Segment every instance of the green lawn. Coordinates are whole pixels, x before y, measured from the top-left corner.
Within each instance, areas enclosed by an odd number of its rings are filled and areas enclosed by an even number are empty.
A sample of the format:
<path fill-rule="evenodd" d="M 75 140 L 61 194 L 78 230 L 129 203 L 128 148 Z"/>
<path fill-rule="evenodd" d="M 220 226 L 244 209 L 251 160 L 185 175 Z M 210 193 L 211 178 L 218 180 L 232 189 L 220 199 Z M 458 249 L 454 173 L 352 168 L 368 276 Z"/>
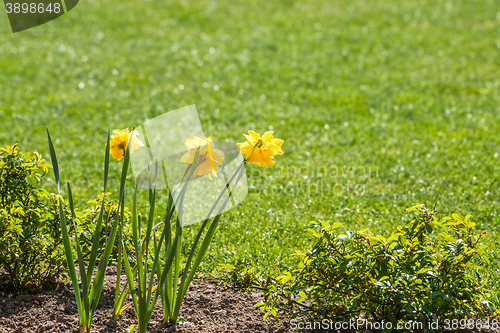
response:
<path fill-rule="evenodd" d="M 131 127 L 165 112 L 196 103 L 206 134 L 218 141 L 241 141 L 248 128 L 261 133 L 273 125 L 276 137 L 284 139 L 285 155 L 276 157 L 276 167 L 261 169 L 254 165 L 247 168 L 252 191 L 243 204 L 226 215 L 202 269 L 212 274 L 219 264 L 244 259 L 265 273 L 287 268 L 294 250 L 307 248 L 311 241 L 307 228 L 311 220 L 339 221 L 352 228 L 369 227 L 387 235 L 397 224 L 410 220 L 403 210 L 417 202 L 436 207 L 440 216 L 454 212 L 471 214 L 480 227 L 488 230 L 491 256 L 496 257 L 499 234 L 500 116 L 500 1 L 358 1 L 197 1 L 88 1 L 83 1 L 68 14 L 52 22 L 24 32 L 11 34 L 6 14 L 0 22 L 0 100 L 1 146 L 18 142 L 23 150 L 38 150 L 48 159 L 45 125 L 49 127 L 58 151 L 63 181 L 71 180 L 80 204 L 96 196 L 101 188 L 102 151 L 107 129 Z M 112 188 L 117 188 L 120 163 L 113 161 Z"/>

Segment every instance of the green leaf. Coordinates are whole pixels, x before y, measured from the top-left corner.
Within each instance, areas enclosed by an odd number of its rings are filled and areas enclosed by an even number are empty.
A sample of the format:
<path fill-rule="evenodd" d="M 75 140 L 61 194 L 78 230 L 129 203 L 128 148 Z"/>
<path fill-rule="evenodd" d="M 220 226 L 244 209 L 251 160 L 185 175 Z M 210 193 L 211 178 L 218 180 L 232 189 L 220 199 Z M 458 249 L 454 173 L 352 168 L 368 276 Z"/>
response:
<path fill-rule="evenodd" d="M 329 227 L 333 230 L 334 229 L 340 228 L 342 225 L 343 224 L 339 222 L 335 222 L 334 224 Z"/>
<path fill-rule="evenodd" d="M 59 203 L 59 215 L 60 219 L 63 238 L 63 241 L 67 264 L 75 295 L 75 298 L 79 315 L 79 320 L 80 326 L 86 326 L 86 318 L 84 308 L 82 307 L 82 303 L 76 270 L 73 257 L 71 242 L 69 236 L 64 213 L 63 208 L 62 201 L 60 193 L 59 175 L 59 171 L 57 159 L 55 149 L 52 142 L 48 129 L 47 130 L 48 140 L 54 174 L 57 186 L 59 197 L 58 199 Z"/>
<path fill-rule="evenodd" d="M 268 316 L 271 312 L 272 311 L 268 311 L 263 317 L 263 321 L 265 321 Z"/>
<path fill-rule="evenodd" d="M 106 195 L 103 195 L 102 202 L 95 228 L 93 235 L 94 235 L 91 250 L 87 272 L 87 280 L 90 281 L 95 265 L 97 257 L 98 250 L 100 246 L 99 242 L 101 238 L 102 222 L 104 214 L 105 206 L 104 208 L 105 199 Z M 106 193 L 108 176 L 109 171 L 110 139 L 109 131 L 108 129 L 107 142 L 105 148 L 104 178 L 103 193 Z"/>
<path fill-rule="evenodd" d="M 289 275 L 281 275 L 283 276 L 279 276 L 276 278 L 279 282 L 280 280 L 282 284 L 286 284 L 289 280 L 291 280 L 292 277 Z"/>

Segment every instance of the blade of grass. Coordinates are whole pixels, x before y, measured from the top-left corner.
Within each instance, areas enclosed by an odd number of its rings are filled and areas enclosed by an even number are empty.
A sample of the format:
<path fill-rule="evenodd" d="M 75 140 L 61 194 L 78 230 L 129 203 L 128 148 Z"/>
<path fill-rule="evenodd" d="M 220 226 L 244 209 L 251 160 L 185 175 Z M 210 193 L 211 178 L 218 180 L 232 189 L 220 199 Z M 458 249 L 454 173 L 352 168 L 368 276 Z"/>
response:
<path fill-rule="evenodd" d="M 119 218 L 119 214 L 117 213 L 114 220 L 110 236 L 106 243 L 103 257 L 98 267 L 90 293 L 89 297 L 92 304 L 91 314 L 93 315 L 97 306 L 103 287 L 105 272 L 115 241 L 118 228 Z M 132 136 L 130 136 L 128 145 L 125 153 L 121 176 L 119 196 L 119 201 L 118 205 L 120 212 L 124 210 L 124 202 L 126 179 L 130 162 L 130 151 Z M 109 155 L 109 150 L 107 150 L 107 151 Z"/>
<path fill-rule="evenodd" d="M 123 250 L 124 264 L 130 291 L 132 299 L 136 313 L 138 313 L 139 309 L 139 306 L 137 300 L 137 296 L 134 279 L 127 254 L 126 251 L 125 247 L 123 245 Z"/>
<path fill-rule="evenodd" d="M 127 288 L 121 291 L 120 290 L 120 280 L 121 276 L 122 258 L 123 236 L 123 223 L 120 227 L 119 234 L 120 235 L 119 240 L 118 252 L 117 261 L 117 277 L 115 287 L 115 296 L 113 310 L 113 314 L 112 319 L 116 321 L 125 298 Z"/>
<path fill-rule="evenodd" d="M 175 293 L 178 287 L 178 281 L 180 272 L 181 258 L 181 241 L 179 241 L 177 245 L 177 247 L 175 251 L 175 262 L 173 284 L 172 294 L 175 295 Z M 171 314 L 174 310 L 176 299 L 174 298 L 173 297 L 170 308 Z M 181 228 L 181 237 L 182 235 L 182 228 L 179 217 L 177 220 L 177 228 Z"/>
<path fill-rule="evenodd" d="M 89 288 L 86 274 L 85 265 L 81 251 L 80 246 L 80 241 L 78 235 L 75 219 L 75 213 L 72 192 L 69 182 L 67 183 L 68 195 L 68 200 L 70 208 L 74 232 L 75 245 L 77 253 L 78 265 L 79 263 L 80 278 L 82 282 L 82 293 L 84 305 L 85 312 L 87 315 L 85 320 L 89 320 L 88 315 L 90 311 L 90 305 L 88 295 L 88 290 Z"/>
<path fill-rule="evenodd" d="M 163 270 L 159 276 L 158 283 L 160 285 L 164 285 L 168 274 L 172 267 L 172 263 L 179 238 L 181 230 L 181 228 L 177 228 L 175 237 L 167 257 Z M 196 166 L 199 158 L 200 148 L 198 147 L 196 151 L 193 159 L 193 163 L 186 169 L 187 177 L 185 182 L 179 194 L 176 199 L 173 207 L 177 207 L 177 203 L 184 194 L 196 168 L 192 166 Z M 168 213 L 168 215 L 165 220 L 166 222 L 164 226 L 162 234 L 160 238 L 159 245 L 156 253 L 155 254 L 155 266 L 159 258 L 159 251 L 167 230 L 167 226 L 170 222 L 172 214 L 174 209 L 171 209 Z M 155 304 L 159 293 L 155 293 L 152 304 Z"/>
<path fill-rule="evenodd" d="M 146 238 L 147 242 L 146 245 L 146 249 L 148 248 L 152 230 L 154 223 L 154 217 L 156 193 L 156 188 L 158 169 L 158 159 L 155 162 L 155 175 L 153 189 L 152 197 L 152 201 L 150 205 L 150 211 L 148 217 L 148 222 L 146 234 Z M 150 273 L 149 286 L 147 296 L 147 304 L 150 305 L 153 285 L 156 266 L 153 266 Z M 147 270 L 145 270 L 145 277 L 146 279 Z M 147 265 L 147 257 L 145 261 Z M 155 306 L 153 305 L 151 308 Z"/>
<path fill-rule="evenodd" d="M 104 194 L 96 226 L 94 233 L 93 242 L 91 250 L 87 272 L 87 281 L 90 281 L 94 269 L 98 251 L 101 234 L 103 216 L 104 214 L 104 206 L 106 194 L 107 184 L 108 179 L 109 167 L 110 135 L 108 129 L 107 141 L 105 151 L 104 176 L 104 187 L 103 192 Z"/>
<path fill-rule="evenodd" d="M 105 247 L 105 251 L 102 259 L 98 267 L 94 281 L 91 291 L 90 298 L 92 302 L 92 307 L 91 314 L 92 318 L 97 306 L 103 289 L 105 273 L 108 261 L 109 261 L 115 241 L 118 228 L 118 222 L 116 218 L 112 228 L 110 237 Z M 124 209 L 124 203 L 122 199 L 121 209 Z M 94 285 L 96 287 L 94 290 Z"/>
<path fill-rule="evenodd" d="M 60 222 L 61 220 L 61 226 L 66 259 L 70 276 L 75 294 L 75 298 L 79 315 L 79 319 L 80 331 L 85 328 L 86 321 L 84 311 L 82 307 L 77 275 L 73 257 L 72 249 L 64 214 L 60 189 L 60 182 L 58 162 L 55 151 L 48 128 L 47 127 L 48 142 L 55 179 L 58 191 Z"/>
<path fill-rule="evenodd" d="M 171 312 L 171 306 L 173 294 L 172 293 L 172 285 L 173 273 L 171 269 L 167 275 L 167 280 L 165 286 L 161 285 L 163 287 L 159 290 L 162 296 L 162 303 L 164 311 L 164 318 L 167 322 Z M 167 205 L 167 211 L 165 217 L 164 228 L 166 228 L 166 232 L 167 238 L 165 242 L 165 261 L 166 261 L 171 248 L 172 236 L 171 223 L 166 217 L 170 215 L 169 213 L 172 208 L 171 204 L 173 200 L 171 195 L 169 192 L 169 201 Z M 160 266 L 158 261 L 158 267 L 157 272 L 159 273 L 161 271 Z"/>

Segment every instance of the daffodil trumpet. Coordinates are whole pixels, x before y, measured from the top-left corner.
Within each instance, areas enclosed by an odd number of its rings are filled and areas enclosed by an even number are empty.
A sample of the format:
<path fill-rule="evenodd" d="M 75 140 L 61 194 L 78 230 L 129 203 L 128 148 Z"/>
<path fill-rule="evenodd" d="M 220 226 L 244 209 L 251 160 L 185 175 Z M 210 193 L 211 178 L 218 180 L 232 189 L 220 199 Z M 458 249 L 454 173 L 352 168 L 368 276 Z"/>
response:
<path fill-rule="evenodd" d="M 114 159 L 121 160 L 125 155 L 128 149 L 131 156 L 135 150 L 145 145 L 136 137 L 140 134 L 134 129 L 130 131 L 126 128 L 122 130 L 113 130 L 110 140 L 110 153 Z"/>
<path fill-rule="evenodd" d="M 241 153 L 245 155 L 245 160 L 247 163 L 256 164 L 261 167 L 270 166 L 275 165 L 274 158 L 276 154 L 283 155 L 283 152 L 281 146 L 284 142 L 283 140 L 274 138 L 274 131 L 266 131 L 261 137 L 258 133 L 252 131 L 248 131 L 248 135 L 244 134 L 246 141 L 238 144 Z"/>
<path fill-rule="evenodd" d="M 181 157 L 180 162 L 195 165 L 195 170 L 192 177 L 202 176 L 200 175 L 208 174 L 209 179 L 212 180 L 211 174 L 217 178 L 216 170 L 222 163 L 225 157 L 223 152 L 213 147 L 213 142 L 211 137 L 206 137 L 203 139 L 195 136 L 195 137 L 187 139 L 185 145 L 188 151 L 188 152 Z M 194 153 L 199 147 L 200 153 L 198 160 L 194 164 Z"/>

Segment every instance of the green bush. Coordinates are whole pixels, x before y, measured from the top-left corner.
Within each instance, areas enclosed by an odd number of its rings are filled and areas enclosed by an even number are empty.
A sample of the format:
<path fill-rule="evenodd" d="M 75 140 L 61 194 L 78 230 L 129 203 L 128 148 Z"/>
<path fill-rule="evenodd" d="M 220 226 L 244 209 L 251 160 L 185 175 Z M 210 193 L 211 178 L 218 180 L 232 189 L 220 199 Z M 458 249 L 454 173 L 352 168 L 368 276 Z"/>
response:
<path fill-rule="evenodd" d="M 61 246 L 62 240 L 59 218 L 59 209 L 57 203 L 56 196 L 43 189 L 36 186 L 51 166 L 36 152 L 21 152 L 16 145 L 0 149 L 0 266 L 7 273 L 1 286 L 3 288 L 13 288 L 18 291 L 31 287 L 40 286 L 51 279 L 65 275 L 65 270 L 63 264 L 64 253 Z"/>
<path fill-rule="evenodd" d="M 21 152 L 16 145 L 0 149 L 0 266 L 6 273 L 0 281 L 0 288 L 22 291 L 28 288 L 39 287 L 57 277 L 67 277 L 64 249 L 62 245 L 63 239 L 61 234 L 57 196 L 40 187 L 40 182 L 51 166 L 36 152 Z M 83 258 L 90 257 L 93 233 L 104 194 L 100 194 L 97 199 L 88 202 L 89 206 L 84 212 L 76 211 L 75 214 Z M 116 216 L 118 209 L 117 204 L 107 197 L 104 202 L 106 215 L 102 225 L 99 253 L 103 251 L 106 238 L 111 233 L 110 223 Z M 129 238 L 130 228 L 124 228 L 126 249 L 132 250 Z M 118 251 L 118 241 L 116 239 L 111 258 L 116 260 Z M 62 203 L 65 216 L 70 220 L 71 214 L 66 204 Z M 124 218 L 128 221 L 130 214 L 125 206 Z"/>
<path fill-rule="evenodd" d="M 478 257 L 483 255 L 485 246 L 479 242 L 485 233 L 476 231 L 474 223 L 470 221 L 470 215 L 464 216 L 457 214 L 438 220 L 434 212 L 418 204 L 407 211 L 416 213 L 415 218 L 406 226 L 397 228 L 387 239 L 373 234 L 367 229 L 354 232 L 339 232 L 340 223 L 330 224 L 322 222 L 320 232 L 310 229 L 317 241 L 311 251 L 301 255 L 300 267 L 277 278 L 279 282 L 272 284 L 265 294 L 266 301 L 256 305 L 276 316 L 289 315 L 294 318 L 301 313 L 310 318 L 330 319 L 336 322 L 362 317 L 379 322 L 391 322 L 395 328 L 400 323 L 416 322 L 425 323 L 438 320 L 442 323 L 446 319 L 465 319 L 473 317 L 486 318 L 497 312 L 498 302 L 496 296 L 487 290 L 479 272 L 481 267 L 476 264 Z"/>

